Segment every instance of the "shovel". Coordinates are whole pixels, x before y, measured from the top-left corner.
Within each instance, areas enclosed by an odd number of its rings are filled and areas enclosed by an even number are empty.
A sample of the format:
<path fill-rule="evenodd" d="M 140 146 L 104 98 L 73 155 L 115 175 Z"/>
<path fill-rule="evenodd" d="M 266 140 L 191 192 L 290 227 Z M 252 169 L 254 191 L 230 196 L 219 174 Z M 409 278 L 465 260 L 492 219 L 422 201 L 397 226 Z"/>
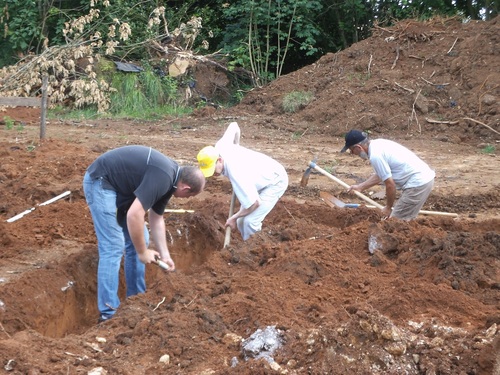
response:
<path fill-rule="evenodd" d="M 342 201 L 334 196 L 326 192 L 321 191 L 320 193 L 320 197 L 331 207 L 348 208 L 358 208 L 363 205 L 360 204 L 352 203 L 346 203 Z M 364 205 L 365 207 L 370 208 L 377 208 L 373 205 Z"/>
<path fill-rule="evenodd" d="M 317 166 L 315 162 L 311 162 L 309 165 L 310 168 L 316 170 L 322 174 L 336 182 L 346 188 L 350 187 L 348 184 L 329 173 L 323 169 L 321 167 Z M 430 211 L 420 210 L 418 214 L 429 215 L 438 215 L 443 216 L 458 217 L 458 214 L 454 213 L 441 212 L 437 211 Z M 381 209 L 384 207 L 371 199 L 359 191 L 353 190 L 354 193 L 360 198 L 378 208 Z"/>

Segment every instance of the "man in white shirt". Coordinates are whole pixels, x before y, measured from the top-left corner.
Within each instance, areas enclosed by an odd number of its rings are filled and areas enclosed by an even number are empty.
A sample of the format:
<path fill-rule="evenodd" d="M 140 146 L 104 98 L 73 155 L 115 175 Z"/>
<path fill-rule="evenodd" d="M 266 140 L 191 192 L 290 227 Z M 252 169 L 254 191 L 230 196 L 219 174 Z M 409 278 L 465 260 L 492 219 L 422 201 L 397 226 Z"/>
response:
<path fill-rule="evenodd" d="M 356 130 L 350 130 L 345 137 L 345 145 L 341 152 L 345 152 L 348 148 L 351 153 L 370 161 L 375 173 L 362 183 L 350 186 L 349 191 L 355 190 L 361 192 L 383 181 L 386 189 L 386 205 L 382 210 L 385 217 L 393 217 L 405 220 L 410 220 L 416 217 L 427 199 L 434 185 L 435 172 L 421 159 L 414 153 L 405 147 L 393 141 L 382 139 L 370 140 L 366 133 Z M 395 204 L 397 190 L 402 190 L 401 196 Z"/>
<path fill-rule="evenodd" d="M 229 217 L 225 224 L 233 229 L 237 227 L 245 241 L 255 233 L 261 230 L 263 220 L 272 209 L 288 187 L 288 177 L 284 167 L 275 160 L 264 154 L 249 149 L 239 145 L 240 129 L 236 122 L 232 122 L 215 146 L 206 146 L 199 152 L 197 157 L 201 171 L 207 177 L 223 175 L 229 178 L 234 192 L 240 203 L 240 210 Z"/>

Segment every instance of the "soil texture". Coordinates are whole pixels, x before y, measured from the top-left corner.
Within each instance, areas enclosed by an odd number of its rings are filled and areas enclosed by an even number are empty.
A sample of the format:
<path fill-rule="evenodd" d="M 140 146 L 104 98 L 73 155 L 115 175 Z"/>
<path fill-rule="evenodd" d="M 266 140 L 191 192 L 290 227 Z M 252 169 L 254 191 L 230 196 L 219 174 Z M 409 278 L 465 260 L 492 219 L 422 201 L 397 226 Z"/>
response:
<path fill-rule="evenodd" d="M 208 106 L 185 118 L 166 118 L 155 123 L 130 120 L 48 120 L 45 139 L 39 140 L 40 109 L 34 108 L 2 108 L 0 136 L 0 372 L 15 374 L 424 374 L 500 374 L 500 18 L 491 21 L 462 23 L 455 19 L 436 19 L 428 22 L 404 21 L 389 29 L 375 28 L 373 36 L 339 53 L 326 54 L 319 61 L 249 93 L 240 105 L 227 109 Z M 169 274 L 153 264 L 147 266 L 148 292 L 126 299 L 121 285 L 122 303 L 111 320 L 97 324 L 96 292 L 97 245 L 89 211 L 82 193 L 82 180 L 86 167 L 104 151 L 130 143 L 152 146 L 183 164 L 196 164 L 196 153 L 205 145 L 214 144 L 231 121 L 238 121 L 242 131 L 241 144 L 272 156 L 283 164 L 290 175 L 289 189 L 263 223 L 263 230 L 245 243 L 237 232 L 232 232 L 230 246 L 223 248 L 226 221 L 231 197 L 231 185 L 225 178 L 210 178 L 203 193 L 188 200 L 172 198 L 168 208 L 195 211 L 165 213 L 170 250 L 178 270 Z M 423 209 L 435 212 L 412 221 L 382 220 L 379 212 L 324 174 L 313 170 L 305 187 L 300 182 L 311 159 L 330 174 L 350 185 L 369 177 L 372 167 L 358 157 L 340 153 L 344 135 L 351 127 L 369 131 L 372 137 L 393 139 L 418 153 L 436 172 L 435 187 Z M 293 91 L 310 91 L 315 99 L 293 114 L 283 111 L 283 96 Z M 345 202 L 363 204 L 358 208 L 331 207 L 319 195 L 324 191 Z M 365 193 L 384 205 L 382 186 Z M 71 192 L 53 203 L 42 204 L 67 191 Z M 6 221 L 27 210 L 19 220 Z"/>

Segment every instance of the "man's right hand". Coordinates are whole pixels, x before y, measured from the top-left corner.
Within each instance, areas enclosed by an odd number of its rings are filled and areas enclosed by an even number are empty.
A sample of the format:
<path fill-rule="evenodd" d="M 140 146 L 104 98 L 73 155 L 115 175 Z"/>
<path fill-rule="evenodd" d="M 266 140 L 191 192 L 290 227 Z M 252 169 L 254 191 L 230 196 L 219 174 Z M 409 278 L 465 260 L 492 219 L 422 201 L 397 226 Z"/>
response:
<path fill-rule="evenodd" d="M 155 263 L 156 261 L 156 257 L 160 258 L 160 254 L 157 251 L 149 249 L 146 249 L 144 252 L 140 253 L 138 253 L 138 257 L 141 262 L 145 264 Z"/>
<path fill-rule="evenodd" d="M 351 185 L 347 190 L 347 192 L 353 194 L 355 190 L 356 191 L 360 192 L 362 191 L 359 185 L 355 184 L 357 185 Z"/>

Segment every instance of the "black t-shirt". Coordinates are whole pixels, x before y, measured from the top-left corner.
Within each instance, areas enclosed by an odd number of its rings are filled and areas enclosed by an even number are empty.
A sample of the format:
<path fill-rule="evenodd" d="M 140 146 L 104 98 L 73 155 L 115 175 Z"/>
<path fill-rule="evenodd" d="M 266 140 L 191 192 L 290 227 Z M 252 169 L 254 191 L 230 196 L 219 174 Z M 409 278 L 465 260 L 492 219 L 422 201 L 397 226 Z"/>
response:
<path fill-rule="evenodd" d="M 145 210 L 153 209 L 155 213 L 162 215 L 167 204 L 175 190 L 180 168 L 176 162 L 156 150 L 145 146 L 134 145 L 121 147 L 107 152 L 98 157 L 88 168 L 89 176 L 94 179 L 102 178 L 104 188 L 116 191 L 117 219 L 119 223 L 123 226 L 127 211 L 137 197 Z"/>

